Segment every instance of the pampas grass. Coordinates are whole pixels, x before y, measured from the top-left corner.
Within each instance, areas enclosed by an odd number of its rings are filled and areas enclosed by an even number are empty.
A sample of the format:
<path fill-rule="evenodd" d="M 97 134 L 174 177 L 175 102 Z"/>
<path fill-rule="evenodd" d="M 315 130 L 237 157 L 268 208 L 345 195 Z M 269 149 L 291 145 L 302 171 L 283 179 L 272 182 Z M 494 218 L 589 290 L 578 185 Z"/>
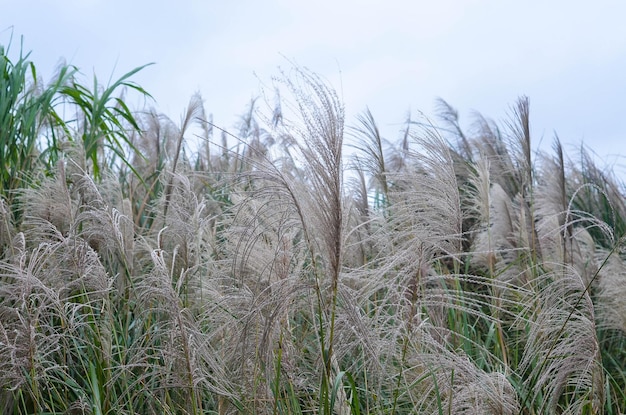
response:
<path fill-rule="evenodd" d="M 104 149 L 93 134 L 88 143 L 72 140 L 73 128 L 62 129 L 65 139 L 52 159 L 40 162 L 18 191 L 0 198 L 0 412 L 5 413 L 199 413 L 452 414 L 622 413 L 626 408 L 624 358 L 623 256 L 624 202 L 619 178 L 597 167 L 587 151 L 575 163 L 556 140 L 553 154 L 532 152 L 529 101 L 523 97 L 512 107 L 510 119 L 498 124 L 479 115 L 469 132 L 461 129 L 458 112 L 442 100 L 438 105 L 442 127 L 424 117 L 410 116 L 397 142 L 384 138 L 368 110 L 346 129 L 354 139 L 354 158 L 343 159 L 344 108 L 336 92 L 320 77 L 298 66 L 275 78 L 277 101 L 265 116 L 259 101 L 253 102 L 240 122 L 239 137 L 224 130 L 220 138 L 198 95 L 193 97 L 179 125 L 153 111 L 131 121 L 124 105 L 116 113 L 109 100 L 100 101 L 109 120 L 110 138 L 124 133 L 124 163 L 110 163 L 122 147 Z M 191 125 L 199 122 L 203 142 L 196 154 L 186 145 Z M 95 131 L 86 117 L 80 131 Z M 73 99 L 95 97 L 82 90 Z"/>

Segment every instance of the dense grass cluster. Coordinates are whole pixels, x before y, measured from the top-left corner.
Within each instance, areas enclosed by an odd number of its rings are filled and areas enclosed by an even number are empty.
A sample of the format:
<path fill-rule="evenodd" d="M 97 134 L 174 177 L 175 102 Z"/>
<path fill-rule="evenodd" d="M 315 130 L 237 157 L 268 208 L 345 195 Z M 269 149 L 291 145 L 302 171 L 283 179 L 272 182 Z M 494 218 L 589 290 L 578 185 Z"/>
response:
<path fill-rule="evenodd" d="M 120 97 L 123 92 L 147 93 L 129 80 L 140 67 L 109 85 L 84 86 L 75 68 L 63 66 L 51 82 L 44 84 L 25 55 L 13 60 L 0 47 L 0 414 L 221 414 L 242 413 L 275 414 L 618 414 L 626 411 L 626 254 L 622 249 L 626 214 L 623 183 L 598 167 L 584 150 L 571 162 L 556 139 L 552 154 L 537 153 L 531 148 L 529 102 L 523 97 L 511 108 L 510 119 L 499 124 L 478 116 L 471 131 L 463 131 L 453 108 L 441 101 L 437 122 L 409 120 L 396 143 L 383 139 L 369 111 L 346 127 L 343 106 L 333 89 L 311 72 L 297 67 L 275 80 L 282 99 L 263 117 L 252 107 L 233 134 L 214 128 L 198 96 L 193 96 L 180 124 L 150 110 L 132 112 Z M 193 124 L 200 133 L 199 146 L 186 145 Z"/>

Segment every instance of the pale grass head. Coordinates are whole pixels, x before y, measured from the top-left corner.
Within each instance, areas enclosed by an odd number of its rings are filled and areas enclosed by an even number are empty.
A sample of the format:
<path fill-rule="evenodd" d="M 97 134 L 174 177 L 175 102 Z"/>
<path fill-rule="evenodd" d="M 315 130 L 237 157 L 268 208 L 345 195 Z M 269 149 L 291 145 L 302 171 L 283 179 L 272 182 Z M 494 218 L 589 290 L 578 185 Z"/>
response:
<path fill-rule="evenodd" d="M 496 266 L 505 253 L 513 248 L 510 241 L 513 231 L 513 206 L 510 198 L 502 187 L 496 182 L 492 182 L 490 171 L 490 164 L 488 159 L 482 158 L 476 163 L 474 173 L 470 174 L 468 204 L 468 215 L 475 220 L 471 248 L 473 262 L 488 269 L 492 275 L 495 275 Z"/>
<path fill-rule="evenodd" d="M 560 263 L 565 261 L 571 246 L 572 222 L 566 224 L 566 220 L 571 219 L 566 192 L 564 177 L 564 168 L 561 148 L 557 141 L 557 158 L 550 157 L 546 154 L 542 154 L 541 163 L 536 176 L 538 183 L 535 188 L 534 201 L 534 212 L 537 219 L 536 230 L 542 257 L 546 262 L 553 262 Z"/>
<path fill-rule="evenodd" d="M 622 257 L 616 253 L 612 253 L 606 250 L 600 249 L 596 254 L 596 263 L 603 265 L 598 271 L 597 290 L 597 295 L 599 298 L 597 309 L 598 319 L 598 325 L 605 329 L 612 330 L 618 330 L 626 334 L 626 288 L 624 282 L 626 275 L 626 265 Z"/>
<path fill-rule="evenodd" d="M 516 169 L 506 141 L 500 128 L 495 122 L 484 117 L 480 113 L 475 113 L 475 118 L 472 129 L 472 138 L 471 142 L 481 157 L 489 160 L 490 176 L 495 184 L 497 183 L 511 196 L 515 195 L 518 191 L 519 186 L 516 177 Z"/>
<path fill-rule="evenodd" d="M 542 410 L 550 412 L 562 410 L 568 413 L 581 413 L 585 407 L 598 412 L 604 403 L 603 388 L 604 377 L 599 351 L 600 347 L 597 336 L 594 306 L 583 280 L 571 267 L 564 265 L 551 273 L 545 273 L 528 283 L 528 292 L 532 298 L 524 299 L 525 310 L 523 317 L 529 326 L 528 340 L 525 346 L 520 366 L 521 373 L 527 373 L 526 384 L 528 399 L 537 400 Z"/>
<path fill-rule="evenodd" d="M 44 405 L 47 401 L 47 391 L 59 387 L 58 380 L 68 376 L 72 366 L 80 365 L 81 349 L 93 347 L 92 339 L 87 335 L 91 330 L 90 321 L 86 316 L 106 307 L 110 281 L 96 254 L 81 238 L 74 236 L 64 238 L 59 236 L 59 240 L 40 243 L 31 249 L 25 247 L 31 244 L 25 242 L 13 262 L 0 264 L 0 277 L 2 284 L 0 295 L 2 301 L 0 325 L 0 335 L 3 346 L 0 355 L 0 364 L 3 368 L 0 383 L 5 390 L 27 388 L 31 391 L 30 396 L 37 405 Z"/>
<path fill-rule="evenodd" d="M 22 212 L 23 219 L 27 223 L 33 221 L 41 221 L 48 222 L 58 232 L 63 235 L 67 235 L 77 214 L 78 207 L 75 198 L 73 198 L 68 187 L 64 163 L 59 163 L 57 167 L 57 173 L 55 177 L 43 179 L 41 185 L 37 188 L 31 188 L 23 190 L 20 199 L 23 205 Z"/>

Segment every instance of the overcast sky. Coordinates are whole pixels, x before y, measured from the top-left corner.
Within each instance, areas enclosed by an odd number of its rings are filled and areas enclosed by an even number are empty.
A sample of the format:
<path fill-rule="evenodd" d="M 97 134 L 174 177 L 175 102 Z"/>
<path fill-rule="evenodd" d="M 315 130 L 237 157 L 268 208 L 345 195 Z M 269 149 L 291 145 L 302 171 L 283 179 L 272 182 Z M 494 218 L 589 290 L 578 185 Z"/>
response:
<path fill-rule="evenodd" d="M 19 50 L 19 36 L 24 35 L 24 49 L 32 51 L 31 58 L 47 80 L 61 57 L 79 67 L 89 81 L 94 72 L 102 82 L 149 62 L 155 63 L 133 78 L 154 96 L 157 108 L 177 121 L 194 91 L 200 91 L 215 122 L 229 130 L 265 82 L 278 73 L 278 66 L 289 67 L 287 58 L 318 73 L 338 88 L 346 106 L 348 124 L 368 105 L 388 138 L 394 142 L 408 111 L 434 114 L 434 101 L 439 96 L 458 109 L 464 122 L 470 124 L 473 110 L 500 121 L 519 95 L 530 97 L 532 130 L 535 142 L 551 143 L 556 131 L 570 153 L 583 142 L 610 163 L 625 164 L 620 155 L 626 153 L 626 3 L 622 1 L 533 0 L 523 1 L 491 0 L 387 0 L 383 1 L 299 0 L 189 0 L 169 1 L 151 0 L 0 0 L 0 44 L 6 45 L 13 30 L 13 50 Z"/>

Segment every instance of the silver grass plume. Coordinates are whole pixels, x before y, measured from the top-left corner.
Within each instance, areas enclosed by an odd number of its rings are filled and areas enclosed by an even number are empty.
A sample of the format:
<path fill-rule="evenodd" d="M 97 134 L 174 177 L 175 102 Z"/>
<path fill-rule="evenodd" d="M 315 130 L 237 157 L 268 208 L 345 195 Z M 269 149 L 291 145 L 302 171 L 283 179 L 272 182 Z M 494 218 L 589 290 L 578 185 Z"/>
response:
<path fill-rule="evenodd" d="M 131 207 L 128 199 L 124 199 L 119 207 L 104 206 L 100 208 L 85 207 L 76 217 L 76 231 L 95 249 L 110 273 L 116 276 L 116 287 L 118 291 L 128 297 L 127 290 L 131 289 L 131 278 L 134 273 L 135 259 L 135 233 Z"/>
<path fill-rule="evenodd" d="M 303 126 L 295 129 L 304 140 L 298 143 L 308 181 L 314 196 L 309 202 L 310 215 L 314 218 L 321 249 L 320 253 L 327 271 L 325 272 L 330 278 L 316 278 L 316 285 L 328 284 L 330 289 L 330 299 L 324 299 L 321 291 L 317 287 L 319 313 L 326 313 L 328 329 L 318 328 L 327 332 L 319 338 L 324 373 L 322 384 L 328 385 L 320 391 L 327 395 L 340 370 L 335 352 L 336 317 L 343 258 L 344 229 L 342 148 L 343 144 L 344 110 L 335 91 L 322 82 L 318 77 L 310 73 L 297 69 L 294 78 L 285 78 L 286 85 L 294 96 Z M 346 398 L 340 393 L 340 398 L 330 410 L 345 413 Z M 303 222 L 306 232 L 311 232 L 310 228 Z"/>
<path fill-rule="evenodd" d="M 52 245 L 43 245 L 32 252 L 28 252 L 21 248 L 15 264 L 0 263 L 0 277 L 2 281 L 0 288 L 0 297 L 2 304 L 0 315 L 0 373 L 0 384 L 2 388 L 19 388 L 28 384 L 36 392 L 41 383 L 46 381 L 44 369 L 53 370 L 57 367 L 54 356 L 60 349 L 60 344 L 64 336 L 50 320 L 63 315 L 63 306 L 54 289 L 46 285 L 40 278 L 47 276 L 42 266 L 45 256 L 53 249 Z"/>
<path fill-rule="evenodd" d="M 256 198 L 240 198 L 233 195 L 235 215 L 228 231 L 227 257 L 232 257 L 232 286 L 226 294 L 221 307 L 227 307 L 231 316 L 219 324 L 226 328 L 230 337 L 222 351 L 229 357 L 231 372 L 244 387 L 247 399 L 257 405 L 263 405 L 273 394 L 269 387 L 277 376 L 289 379 L 298 388 L 308 384 L 314 375 L 302 373 L 302 367 L 307 367 L 299 352 L 300 347 L 292 333 L 296 328 L 293 323 L 294 315 L 311 308 L 313 287 L 310 280 L 307 264 L 310 258 L 307 247 L 303 240 L 301 224 L 292 210 L 288 208 L 289 202 L 275 189 L 271 199 Z M 281 370 L 277 373 L 273 368 L 279 352 Z"/>
<path fill-rule="evenodd" d="M 299 388 L 309 384 L 316 372 L 299 374 L 304 363 L 298 351 L 300 347 L 289 333 L 294 329 L 292 322 L 295 314 L 312 309 L 315 299 L 310 260 L 318 261 L 319 251 L 307 237 L 305 230 L 316 232 L 304 227 L 300 212 L 306 211 L 309 203 L 306 199 L 307 189 L 298 176 L 290 157 L 271 160 L 262 155 L 255 159 L 249 159 L 244 162 L 249 167 L 240 178 L 241 184 L 237 185 L 230 195 L 232 209 L 218 225 L 225 230 L 220 236 L 226 243 L 223 247 L 223 256 L 231 259 L 231 270 L 226 270 L 231 276 L 231 286 L 224 294 L 221 307 L 227 307 L 231 317 L 221 312 L 225 318 L 219 325 L 227 328 L 224 352 L 232 374 L 244 385 L 245 399 L 255 405 L 264 405 L 273 392 L 268 388 L 277 376 L 288 378 Z M 282 370 L 277 374 L 272 368 L 279 352 Z"/>
<path fill-rule="evenodd" d="M 134 133 L 133 137 L 133 144 L 140 152 L 133 154 L 133 167 L 145 178 L 156 172 L 164 168 L 167 162 L 171 160 L 176 151 L 177 139 L 179 135 L 179 130 L 173 121 L 162 114 L 158 114 L 153 110 L 144 115 L 141 119 L 142 125 L 142 130 L 141 134 Z"/>
<path fill-rule="evenodd" d="M 440 286 L 441 281 L 435 281 L 436 273 L 434 266 L 438 259 L 449 265 L 448 272 L 454 272 L 455 263 L 461 250 L 462 229 L 461 224 L 463 217 L 453 161 L 448 145 L 432 128 L 420 133 L 409 132 L 403 155 L 403 170 L 387 174 L 389 186 L 389 201 L 382 216 L 372 223 L 373 231 L 372 236 L 377 254 L 371 262 L 357 271 L 363 282 L 352 297 L 360 309 L 369 309 L 368 299 L 377 298 L 376 305 L 368 317 L 358 313 L 347 313 L 345 318 L 356 333 L 371 332 L 377 335 L 361 337 L 359 347 L 366 358 L 368 370 L 374 383 L 381 382 L 382 388 L 390 388 L 389 377 L 398 379 L 390 391 L 394 399 L 393 407 L 406 398 L 395 394 L 413 381 L 409 378 L 414 362 L 413 339 L 422 335 L 434 342 L 444 341 L 440 338 L 436 340 L 429 334 L 434 325 L 426 324 L 425 319 L 436 314 L 440 306 L 455 303 L 451 296 L 430 289 Z M 409 389 L 419 395 L 419 388 Z"/>
<path fill-rule="evenodd" d="M 596 303 L 598 320 L 598 324 L 601 328 L 617 330 L 626 333 L 626 293 L 626 287 L 624 283 L 626 280 L 626 264 L 622 258 L 615 253 L 602 249 L 596 255 L 597 261 L 603 264 L 602 268 L 599 271 L 596 294 L 597 298 Z"/>
<path fill-rule="evenodd" d="M 535 193 L 535 211 L 537 224 L 536 228 L 543 264 L 549 271 L 555 263 L 557 267 L 564 263 L 574 267 L 583 280 L 585 284 L 589 284 L 597 272 L 599 262 L 590 259 L 596 257 L 595 241 L 589 232 L 591 229 L 603 235 L 609 240 L 613 240 L 613 230 L 599 218 L 593 217 L 588 213 L 574 208 L 574 202 L 580 193 L 585 193 L 587 186 L 583 185 L 573 191 L 571 195 L 566 194 L 570 190 L 565 182 L 565 170 L 562 150 L 557 140 L 557 158 L 553 159 L 543 155 L 542 164 L 537 176 L 537 183 Z"/>
<path fill-rule="evenodd" d="M 593 413 L 601 413 L 604 402 L 604 378 L 596 329 L 594 306 L 582 278 L 570 267 L 564 266 L 559 269 L 539 275 L 527 285 L 529 297 L 522 299 L 525 309 L 520 317 L 529 327 L 528 339 L 524 349 L 519 369 L 525 376 L 527 400 L 538 401 L 543 412 L 582 413 L 585 407 L 590 408 Z"/>
<path fill-rule="evenodd" d="M 343 226 L 342 193 L 342 154 L 344 115 L 343 107 L 334 91 L 315 75 L 305 70 L 296 68 L 293 77 L 283 77 L 282 81 L 292 94 L 295 101 L 293 105 L 298 114 L 300 122 L 290 126 L 297 137 L 301 137 L 296 141 L 300 158 L 307 175 L 307 179 L 312 188 L 308 208 L 313 211 L 306 213 L 317 223 L 303 222 L 309 233 L 316 227 L 322 250 L 332 279 L 338 279 L 341 265 L 342 239 Z"/>
<path fill-rule="evenodd" d="M 540 256 L 545 264 L 556 263 L 561 263 L 568 260 L 567 255 L 571 248 L 572 224 L 564 222 L 571 217 L 568 211 L 568 200 L 565 194 L 566 188 L 562 159 L 562 151 L 556 160 L 545 155 L 541 158 L 542 163 L 537 175 L 537 184 L 535 188 L 534 202 L 534 210 L 536 217 L 536 231 L 541 251 Z"/>
<path fill-rule="evenodd" d="M 92 341 L 84 334 L 90 330 L 89 325 L 102 323 L 90 321 L 84 316 L 107 307 L 110 280 L 96 253 L 81 238 L 74 235 L 66 238 L 57 233 L 57 239 L 46 242 L 41 241 L 29 251 L 22 233 L 22 244 L 15 244 L 20 253 L 12 263 L 0 262 L 0 298 L 2 302 L 0 324 L 0 336 L 3 343 L 0 366 L 4 368 L 0 381 L 5 386 L 17 388 L 27 383 L 36 394 L 36 388 L 54 387 L 54 379 L 64 376 L 69 359 L 77 358 L 73 354 L 77 347 L 85 347 Z M 107 354 L 107 347 L 103 344 L 102 352 Z M 106 327 L 100 325 L 102 332 L 106 331 Z"/>
<path fill-rule="evenodd" d="M 172 173 L 176 173 L 179 160 L 183 146 L 183 142 L 188 129 L 194 121 L 199 123 L 206 118 L 203 103 L 200 94 L 196 93 L 191 98 L 180 125 L 176 145 L 172 159 L 170 169 Z M 165 200 L 163 208 L 163 216 L 164 220 L 167 220 L 167 214 L 170 202 L 173 183 L 175 176 L 173 174 L 169 176 L 169 180 L 165 186 L 164 192 L 165 196 Z"/>
<path fill-rule="evenodd" d="M 491 274 L 495 275 L 496 264 L 502 259 L 503 253 L 512 248 L 509 242 L 513 230 L 512 205 L 509 197 L 503 188 L 498 183 L 494 183 L 492 179 L 489 159 L 481 156 L 475 164 L 473 172 L 469 177 L 468 215 L 476 220 L 476 226 L 471 232 L 475 233 L 472 243 L 472 261 L 487 268 Z"/>
<path fill-rule="evenodd" d="M 372 238 L 372 216 L 376 214 L 376 207 L 370 209 L 369 193 L 364 170 L 358 155 L 353 162 L 353 170 L 357 176 L 349 179 L 347 187 L 351 189 L 352 197 L 345 203 L 349 208 L 345 209 L 350 213 L 347 219 L 347 228 L 352 230 L 346 236 L 345 262 L 351 264 L 358 266 L 362 266 L 374 257 L 374 253 L 372 247 L 373 243 Z M 374 204 L 378 204 L 381 198 L 375 196 Z"/>
<path fill-rule="evenodd" d="M 305 289 L 314 294 L 301 305 L 295 307 L 315 313 L 320 319 L 313 319 L 318 335 L 318 369 L 327 388 L 331 387 L 338 369 L 334 361 L 336 308 L 342 270 L 344 245 L 344 215 L 342 184 L 343 175 L 342 158 L 343 126 L 344 118 L 343 108 L 335 92 L 318 77 L 305 69 L 295 68 L 289 76 L 284 74 L 277 82 L 289 91 L 292 101 L 282 100 L 281 109 L 289 113 L 276 126 L 276 136 L 289 146 L 288 158 L 271 160 L 266 153 L 255 154 L 256 159 L 250 157 L 251 148 L 247 148 L 249 156 L 243 162 L 252 163 L 249 168 L 243 171 L 242 182 L 247 184 L 247 193 L 236 213 L 235 220 L 242 219 L 243 228 L 238 225 L 242 238 L 237 253 L 238 263 L 237 268 L 257 280 L 251 287 L 257 294 L 255 304 L 270 313 L 264 327 L 273 327 L 271 337 L 266 329 L 263 337 L 278 339 L 281 331 L 286 329 L 281 322 L 284 308 L 272 298 L 275 292 L 291 293 L 282 299 L 285 303 L 292 300 L 299 290 Z M 260 260 L 260 267 L 252 265 L 240 267 L 255 255 L 264 252 L 276 254 L 281 245 L 295 248 L 294 253 L 304 253 L 308 264 L 306 272 L 300 272 L 298 267 L 290 269 L 290 278 L 280 282 L 278 262 L 271 260 Z M 293 292 L 294 282 L 301 281 L 298 291 Z M 266 231 L 275 232 L 279 235 L 270 236 Z M 291 260 L 298 264 L 297 256 Z M 293 240 L 299 241 L 297 245 L 292 245 Z"/>
<path fill-rule="evenodd" d="M 453 352 L 443 347 L 423 334 L 418 338 L 421 344 L 415 345 L 415 349 L 421 350 L 409 359 L 411 377 L 406 380 L 415 384 L 414 400 L 416 410 L 420 413 L 431 414 L 448 413 L 510 415 L 519 413 L 520 407 L 515 389 L 503 373 L 495 372 L 487 372 L 481 369 L 466 356 L 461 353 Z"/>
<path fill-rule="evenodd" d="M 442 120 L 445 124 L 444 126 L 439 128 L 440 131 L 449 133 L 456 139 L 457 143 L 456 147 L 459 149 L 460 156 L 459 158 L 468 162 L 472 162 L 474 157 L 472 144 L 464 132 L 460 125 L 460 119 L 458 111 L 443 99 L 439 98 L 435 102 L 438 118 Z"/>
<path fill-rule="evenodd" d="M 535 215 L 534 190 L 535 179 L 534 175 L 530 131 L 530 114 L 529 99 L 525 97 L 520 97 L 517 102 L 511 109 L 511 116 L 507 123 L 508 131 L 509 147 L 515 169 L 514 174 L 517 184 L 517 191 L 514 197 L 514 202 L 517 206 L 518 212 L 517 226 L 515 230 L 517 234 L 515 244 L 518 249 L 528 249 L 528 256 L 531 261 L 540 258 L 541 250 L 537 236 L 535 226 L 536 219 Z"/>
<path fill-rule="evenodd" d="M 362 153 L 357 164 L 371 177 L 373 188 L 383 202 L 387 199 L 389 190 L 387 179 L 388 170 L 385 153 L 385 147 L 390 144 L 383 138 L 376 122 L 371 112 L 368 107 L 364 113 L 357 116 L 358 124 L 350 129 L 350 133 L 357 139 L 356 149 Z"/>
<path fill-rule="evenodd" d="M 485 118 L 480 113 L 475 113 L 475 120 L 473 125 L 474 135 L 473 143 L 481 158 L 485 158 L 489 161 L 490 175 L 492 181 L 500 185 L 511 198 L 519 191 L 519 184 L 515 176 L 516 172 L 513 161 L 501 132 L 497 125 L 492 121 Z"/>
<path fill-rule="evenodd" d="M 57 166 L 57 174 L 53 177 L 44 179 L 39 187 L 33 187 L 23 190 L 20 199 L 23 205 L 22 212 L 24 219 L 26 229 L 33 227 L 33 238 L 42 230 L 37 226 L 43 222 L 47 222 L 57 233 L 67 236 L 78 212 L 78 201 L 72 196 L 68 187 L 68 179 L 65 173 L 65 166 L 63 162 L 59 162 Z"/>
<path fill-rule="evenodd" d="M 426 275 L 435 256 L 442 256 L 454 259 L 461 249 L 462 223 L 463 216 L 460 205 L 460 198 L 452 159 L 446 143 L 431 129 L 420 136 L 411 134 L 417 148 L 408 150 L 409 163 L 406 171 L 390 174 L 390 201 L 384 221 L 388 221 L 380 231 L 380 235 L 374 235 L 378 243 L 381 254 L 379 272 L 385 273 L 393 269 L 403 281 L 399 283 L 410 291 L 416 289 L 420 282 L 415 279 L 416 275 Z"/>
<path fill-rule="evenodd" d="M 516 104 L 511 107 L 511 117 L 506 123 L 508 128 L 509 140 L 509 147 L 516 170 L 516 177 L 520 185 L 520 191 L 525 198 L 531 196 L 529 193 L 533 183 L 533 170 L 531 154 L 532 153 L 530 131 L 529 98 L 524 96 L 519 98 Z"/>
<path fill-rule="evenodd" d="M 220 360 L 220 352 L 214 349 L 211 338 L 201 331 L 202 320 L 208 317 L 195 312 L 186 305 L 184 287 L 191 274 L 186 270 L 182 270 L 179 275 L 174 275 L 174 269 L 167 262 L 165 257 L 168 253 L 158 248 L 151 251 L 152 268 L 148 273 L 137 280 L 135 293 L 137 302 L 146 319 L 152 320 L 153 327 L 159 329 L 151 332 L 148 345 L 136 350 L 137 355 L 132 358 L 134 362 L 141 362 L 150 358 L 145 354 L 155 350 L 163 360 L 163 364 L 152 368 L 144 374 L 146 382 L 158 379 L 162 386 L 184 392 L 187 411 L 194 413 L 198 410 L 202 411 L 202 391 L 210 391 L 220 396 L 228 398 L 232 396 L 234 388 L 224 371 L 225 367 Z M 169 253 L 172 257 L 171 264 L 176 262 L 177 249 L 175 249 Z"/>
<path fill-rule="evenodd" d="M 158 248 L 164 250 L 167 266 L 171 267 L 175 280 L 184 273 L 188 276 L 183 286 L 187 307 L 201 307 L 203 302 L 202 298 L 206 284 L 211 284 L 209 271 L 213 268 L 215 259 L 221 254 L 216 237 L 216 218 L 221 212 L 218 205 L 210 202 L 193 190 L 193 179 L 190 175 L 182 173 L 172 173 L 173 178 L 169 180 L 172 184 L 170 195 L 170 207 L 167 219 L 168 225 L 158 231 Z M 155 215 L 161 214 L 160 207 L 164 200 L 163 196 L 155 208 Z"/>

